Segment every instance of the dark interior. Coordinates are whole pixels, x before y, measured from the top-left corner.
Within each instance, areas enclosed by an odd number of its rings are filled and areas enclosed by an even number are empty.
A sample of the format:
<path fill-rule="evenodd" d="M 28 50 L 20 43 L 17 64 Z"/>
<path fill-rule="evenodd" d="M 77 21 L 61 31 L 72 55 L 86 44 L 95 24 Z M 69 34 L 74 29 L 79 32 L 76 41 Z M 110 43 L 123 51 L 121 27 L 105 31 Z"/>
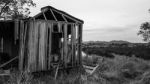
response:
<path fill-rule="evenodd" d="M 2 21 L 4 22 L 0 22 L 0 50 L 1 48 L 0 53 L 0 63 L 2 63 L 6 62 L 12 58 L 13 58 L 18 55 L 18 51 L 19 45 L 18 40 L 16 44 L 15 39 L 15 30 L 14 25 L 15 27 L 15 22 L 13 21 Z"/>

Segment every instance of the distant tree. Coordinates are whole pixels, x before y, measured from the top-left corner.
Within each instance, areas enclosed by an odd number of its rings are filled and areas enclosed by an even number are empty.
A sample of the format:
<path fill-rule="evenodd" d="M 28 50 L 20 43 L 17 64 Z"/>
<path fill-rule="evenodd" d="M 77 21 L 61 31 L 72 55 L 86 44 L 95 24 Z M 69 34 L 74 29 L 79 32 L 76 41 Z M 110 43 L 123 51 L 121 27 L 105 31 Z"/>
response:
<path fill-rule="evenodd" d="M 0 18 L 7 16 L 11 16 L 13 20 L 15 18 L 21 18 L 19 17 L 24 18 L 28 17 L 28 16 L 30 13 L 29 7 L 31 7 L 32 5 L 32 7 L 36 5 L 32 0 L 0 0 Z"/>
<path fill-rule="evenodd" d="M 144 22 L 146 23 L 141 24 L 140 31 L 139 29 L 138 35 L 141 35 L 142 36 L 144 41 L 150 42 L 150 23 L 148 22 Z"/>
<path fill-rule="evenodd" d="M 138 33 L 139 36 L 140 34 L 143 38 L 143 40 L 150 43 L 150 22 L 145 22 L 141 24 L 140 29 Z M 150 8 L 149 11 L 150 13 Z"/>

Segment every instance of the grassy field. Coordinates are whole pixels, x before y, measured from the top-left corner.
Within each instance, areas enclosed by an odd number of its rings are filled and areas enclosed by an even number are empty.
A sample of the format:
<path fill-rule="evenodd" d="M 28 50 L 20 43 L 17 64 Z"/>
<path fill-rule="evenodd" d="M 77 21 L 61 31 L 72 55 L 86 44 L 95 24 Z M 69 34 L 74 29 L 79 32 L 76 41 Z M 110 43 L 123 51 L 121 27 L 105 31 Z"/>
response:
<path fill-rule="evenodd" d="M 109 58 L 98 56 L 94 56 L 93 54 L 92 58 L 93 56 L 92 60 L 93 59 L 92 61 L 91 58 L 90 59 L 88 62 L 88 64 L 93 64 L 93 60 L 96 60 L 99 65 L 99 66 L 96 71 L 92 74 L 88 76 L 87 77 L 87 81 L 91 81 L 85 84 L 150 84 L 150 62 L 148 61 L 146 61 L 142 59 L 134 57 L 130 57 L 124 56 L 113 54 L 115 57 L 113 58 Z M 91 62 L 89 61 L 91 60 Z M 98 59 L 100 60 L 97 60 Z M 85 62 L 86 64 L 86 61 Z M 95 61 L 94 62 L 95 64 Z"/>
<path fill-rule="evenodd" d="M 139 58 L 133 57 L 122 56 L 114 54 L 114 58 L 109 58 L 93 55 L 86 57 L 83 58 L 83 64 L 93 65 L 94 67 L 97 63 L 99 66 L 92 74 L 85 73 L 83 69 L 79 68 L 80 69 L 72 69 L 68 72 L 62 71 L 61 70 L 56 80 L 54 78 L 54 74 L 49 75 L 51 74 L 38 75 L 34 76 L 31 74 L 25 72 L 21 74 L 18 72 L 14 70 L 11 74 L 9 78 L 7 77 L 1 77 L 0 84 L 150 84 L 150 62 Z"/>

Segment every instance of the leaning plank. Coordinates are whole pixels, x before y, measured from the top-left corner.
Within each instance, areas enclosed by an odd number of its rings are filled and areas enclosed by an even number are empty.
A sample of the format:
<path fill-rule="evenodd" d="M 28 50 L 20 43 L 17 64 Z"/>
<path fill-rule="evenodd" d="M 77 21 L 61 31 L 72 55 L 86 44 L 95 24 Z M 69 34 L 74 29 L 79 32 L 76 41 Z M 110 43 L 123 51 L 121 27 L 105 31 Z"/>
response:
<path fill-rule="evenodd" d="M 55 76 L 55 81 L 56 79 L 58 74 L 59 68 L 59 64 L 58 64 L 56 69 Z"/>
<path fill-rule="evenodd" d="M 0 74 L 0 76 L 9 76 L 11 74 L 2 73 L 4 74 Z"/>
<path fill-rule="evenodd" d="M 14 58 L 1 65 L 0 68 L 4 67 L 5 66 L 15 60 L 18 59 L 18 56 Z"/>

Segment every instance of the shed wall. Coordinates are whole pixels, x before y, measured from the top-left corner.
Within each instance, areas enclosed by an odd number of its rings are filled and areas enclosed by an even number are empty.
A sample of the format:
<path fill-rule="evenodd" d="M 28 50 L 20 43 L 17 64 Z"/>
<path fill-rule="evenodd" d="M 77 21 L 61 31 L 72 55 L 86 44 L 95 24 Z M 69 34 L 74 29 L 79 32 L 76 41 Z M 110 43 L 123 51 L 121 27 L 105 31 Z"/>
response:
<path fill-rule="evenodd" d="M 79 28 L 79 26 L 77 31 L 76 29 L 76 25 L 74 24 L 69 24 L 71 25 L 69 28 L 67 23 L 61 24 L 63 23 L 57 23 L 58 25 L 59 31 L 54 31 L 54 26 L 52 25 L 57 24 L 55 23 L 46 21 L 34 20 L 36 21 L 28 21 L 27 23 L 23 23 L 26 25 L 22 27 L 23 31 L 22 31 L 23 33 L 21 42 L 20 53 L 20 69 L 23 70 L 27 70 L 30 72 L 43 71 L 50 70 L 52 67 L 52 65 L 59 64 L 60 62 L 61 66 L 67 68 L 68 66 L 75 67 L 73 66 L 78 66 L 80 62 L 78 61 L 81 61 L 80 58 L 81 55 L 79 51 L 80 47 L 78 43 L 79 41 L 80 43 L 80 38 L 78 38 L 76 34 L 78 34 Z M 59 60 L 57 63 L 56 60 L 59 59 Z M 68 36 L 71 35 L 71 37 Z M 63 38 L 63 42 L 62 40 Z"/>

